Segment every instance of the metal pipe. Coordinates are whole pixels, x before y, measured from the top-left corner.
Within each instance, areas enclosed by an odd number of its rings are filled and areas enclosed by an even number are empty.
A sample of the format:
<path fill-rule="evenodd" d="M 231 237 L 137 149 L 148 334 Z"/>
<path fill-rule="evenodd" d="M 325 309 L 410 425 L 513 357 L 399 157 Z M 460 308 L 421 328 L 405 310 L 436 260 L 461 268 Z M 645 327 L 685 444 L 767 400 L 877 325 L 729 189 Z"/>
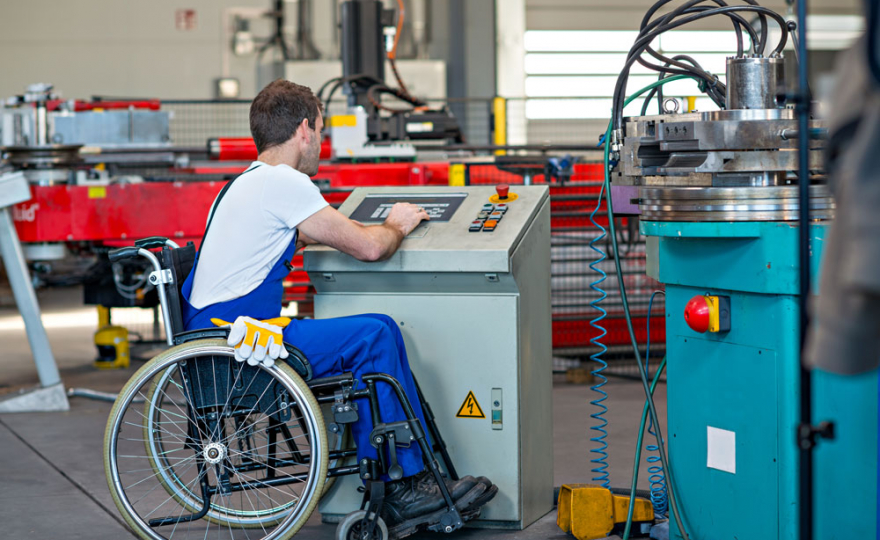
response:
<path fill-rule="evenodd" d="M 163 322 L 165 327 L 166 337 L 166 341 L 169 346 L 174 346 L 173 335 L 173 331 L 171 327 L 171 322 L 165 288 L 165 284 L 160 278 L 159 283 L 154 284 L 158 292 L 163 316 Z M 155 272 L 160 276 L 163 269 L 157 257 L 151 252 L 145 249 L 139 249 L 138 254 L 143 257 L 147 258 L 153 266 Z"/>
<path fill-rule="evenodd" d="M 62 383 L 46 332 L 41 320 L 40 310 L 27 267 L 22 249 L 12 218 L 10 207 L 1 207 L 0 212 L 0 257 L 5 265 L 7 274 L 18 309 L 25 324 L 27 336 L 38 374 L 41 386 L 47 388 Z"/>
<path fill-rule="evenodd" d="M 48 123 L 47 110 L 45 101 L 37 101 L 35 109 L 35 146 L 43 146 L 48 145 Z"/>
<path fill-rule="evenodd" d="M 803 364 L 803 354 L 809 321 L 808 302 L 811 287 L 810 246 L 809 137 L 799 137 L 798 143 L 799 213 L 799 270 L 800 374 L 800 426 L 812 426 L 811 373 Z M 808 133 L 811 99 L 809 91 L 807 35 L 806 18 L 807 0 L 796 0 L 797 15 L 798 91 L 796 106 L 799 133 Z M 801 437 L 802 429 L 794 433 L 799 446 L 799 535 L 802 540 L 813 540 L 813 465 L 812 438 L 807 445 Z"/>
<path fill-rule="evenodd" d="M 771 109 L 776 108 L 776 99 L 777 89 L 783 85 L 783 59 L 778 57 L 774 58 L 751 57 L 749 58 L 728 58 L 726 69 L 727 75 L 726 98 L 727 110 L 744 109 Z"/>
<path fill-rule="evenodd" d="M 98 391 L 96 390 L 84 388 L 70 388 L 67 392 L 68 397 L 79 397 L 101 401 L 104 401 L 112 403 L 116 401 L 118 394 Z M 145 401 L 143 397 L 136 397 L 132 399 L 132 403 L 142 403 Z"/>

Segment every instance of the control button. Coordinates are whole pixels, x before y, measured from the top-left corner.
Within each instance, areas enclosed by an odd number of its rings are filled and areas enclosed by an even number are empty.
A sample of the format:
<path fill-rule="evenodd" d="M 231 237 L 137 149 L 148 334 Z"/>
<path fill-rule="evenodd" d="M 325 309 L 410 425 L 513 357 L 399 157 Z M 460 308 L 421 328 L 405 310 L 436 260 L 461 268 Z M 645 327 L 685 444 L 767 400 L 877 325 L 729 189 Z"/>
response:
<path fill-rule="evenodd" d="M 687 325 L 693 330 L 700 333 L 710 332 L 711 333 L 728 332 L 731 327 L 731 320 L 730 297 L 726 296 L 706 295 L 699 295 L 692 298 L 685 307 L 684 316 Z"/>
<path fill-rule="evenodd" d="M 494 230 L 497 225 L 497 220 L 487 220 L 483 225 L 483 229 L 481 229 L 485 232 L 490 232 Z"/>
<path fill-rule="evenodd" d="M 496 186 L 496 191 L 499 200 L 503 201 L 508 199 L 509 189 L 509 184 L 500 184 Z"/>
<path fill-rule="evenodd" d="M 469 231 L 472 232 L 478 232 L 482 229 L 483 223 L 482 221 L 476 220 L 474 221 L 473 221 L 469 227 Z"/>
<path fill-rule="evenodd" d="M 508 205 L 506 204 L 497 204 L 499 205 L 495 205 L 495 211 L 498 212 L 505 213 L 508 209 Z"/>
<path fill-rule="evenodd" d="M 689 327 L 696 332 L 700 333 L 704 333 L 709 330 L 710 314 L 710 306 L 705 296 L 699 295 L 692 298 L 685 307 L 684 316 L 686 322 Z"/>
<path fill-rule="evenodd" d="M 489 219 L 498 221 L 502 219 L 503 215 L 503 213 L 499 212 L 493 212 L 489 215 Z"/>
<path fill-rule="evenodd" d="M 488 212 L 480 212 L 477 217 L 478 220 L 485 220 L 489 218 L 490 213 Z"/>
<path fill-rule="evenodd" d="M 495 206 L 494 204 L 490 204 L 486 203 L 488 204 L 484 204 L 481 211 L 490 212 L 494 211 L 495 210 Z"/>

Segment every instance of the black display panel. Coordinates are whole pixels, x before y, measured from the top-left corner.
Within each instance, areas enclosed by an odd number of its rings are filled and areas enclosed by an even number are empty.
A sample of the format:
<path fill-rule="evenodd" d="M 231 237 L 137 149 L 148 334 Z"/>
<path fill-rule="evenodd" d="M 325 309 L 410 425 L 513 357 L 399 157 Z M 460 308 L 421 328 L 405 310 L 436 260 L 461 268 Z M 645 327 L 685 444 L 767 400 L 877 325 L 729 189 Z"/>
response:
<path fill-rule="evenodd" d="M 393 205 L 400 202 L 406 202 L 418 205 L 424 208 L 433 222 L 448 222 L 467 196 L 467 193 L 436 194 L 424 194 L 368 194 L 351 215 L 350 218 L 361 222 L 381 222 L 385 220 Z"/>

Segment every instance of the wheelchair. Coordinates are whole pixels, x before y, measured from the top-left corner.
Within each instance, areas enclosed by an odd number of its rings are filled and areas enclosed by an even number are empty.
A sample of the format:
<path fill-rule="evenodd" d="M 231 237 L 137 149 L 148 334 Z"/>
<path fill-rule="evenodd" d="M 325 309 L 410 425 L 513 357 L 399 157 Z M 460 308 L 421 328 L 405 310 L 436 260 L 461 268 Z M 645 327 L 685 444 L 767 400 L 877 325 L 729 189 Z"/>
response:
<path fill-rule="evenodd" d="M 446 504 L 421 526 L 433 531 L 451 533 L 479 514 L 479 509 L 470 509 L 454 501 L 442 477 L 458 478 L 429 406 L 418 391 L 428 425 L 422 426 L 399 382 L 385 373 L 364 375 L 361 386 L 351 373 L 315 379 L 307 358 L 294 346 L 285 344 L 290 356 L 271 367 L 236 362 L 233 348 L 226 343 L 227 327 L 183 331 L 180 286 L 194 264 L 196 252 L 192 242 L 182 248 L 166 238 L 152 237 L 109 252 L 111 262 L 143 256 L 153 267 L 148 279 L 158 290 L 169 349 L 146 362 L 123 387 L 110 412 L 104 439 L 105 472 L 113 501 L 131 529 L 143 540 L 182 538 L 289 539 L 305 524 L 335 477 L 357 474 L 364 482 L 362 507 L 346 516 L 337 527 L 336 540 L 380 540 L 412 534 L 416 528 L 391 532 L 380 515 L 386 486 L 382 478 L 400 479 L 404 473 L 396 458 L 397 447 L 419 444 L 427 467 L 439 486 Z M 356 460 L 356 449 L 348 447 L 347 426 L 358 419 L 357 400 L 370 400 L 373 424 L 370 440 L 379 458 Z M 391 385 L 408 419 L 403 422 L 381 423 L 376 389 L 379 384 Z"/>

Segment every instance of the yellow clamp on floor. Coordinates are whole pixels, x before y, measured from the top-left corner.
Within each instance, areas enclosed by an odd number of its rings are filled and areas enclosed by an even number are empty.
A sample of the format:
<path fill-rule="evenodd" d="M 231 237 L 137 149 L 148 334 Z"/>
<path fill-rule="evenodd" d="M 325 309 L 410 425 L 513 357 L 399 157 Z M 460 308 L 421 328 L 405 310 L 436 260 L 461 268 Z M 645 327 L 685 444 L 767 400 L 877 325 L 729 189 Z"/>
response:
<path fill-rule="evenodd" d="M 561 487 L 558 500 L 557 524 L 564 532 L 569 533 L 579 540 L 591 540 L 604 538 L 610 535 L 616 524 L 626 523 L 629 501 L 629 497 L 612 494 L 608 489 L 592 484 L 568 484 Z M 648 499 L 636 498 L 634 506 L 633 522 L 650 522 L 654 520 L 653 507 Z"/>

